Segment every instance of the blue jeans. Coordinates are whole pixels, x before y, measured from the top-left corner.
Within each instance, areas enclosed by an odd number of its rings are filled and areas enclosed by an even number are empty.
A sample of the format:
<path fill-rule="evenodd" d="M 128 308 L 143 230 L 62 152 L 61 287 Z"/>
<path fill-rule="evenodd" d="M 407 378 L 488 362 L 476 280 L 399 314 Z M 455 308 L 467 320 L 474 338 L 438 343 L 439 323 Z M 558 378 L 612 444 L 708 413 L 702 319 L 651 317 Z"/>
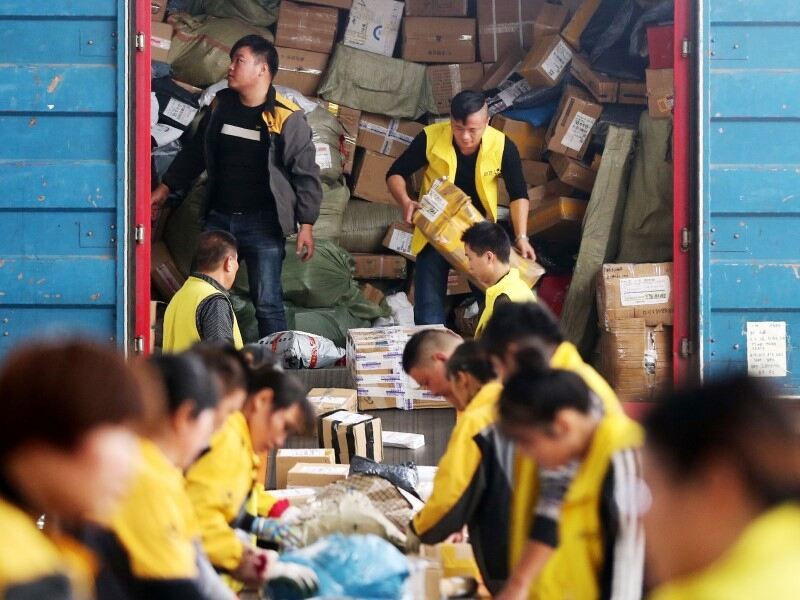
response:
<path fill-rule="evenodd" d="M 419 325 L 444 324 L 446 316 L 445 308 L 448 274 L 451 268 L 449 263 L 429 244 L 417 255 L 415 266 L 414 277 L 414 294 L 415 298 L 414 311 L 415 324 Z"/>
<path fill-rule="evenodd" d="M 266 213 L 227 214 L 212 209 L 208 214 L 205 224 L 205 230 L 220 230 L 229 232 L 237 239 L 239 259 L 247 264 L 250 295 L 255 308 L 260 338 L 287 329 L 281 282 L 281 274 L 285 253 L 285 241 L 283 237 L 274 233 L 274 225 Z"/>

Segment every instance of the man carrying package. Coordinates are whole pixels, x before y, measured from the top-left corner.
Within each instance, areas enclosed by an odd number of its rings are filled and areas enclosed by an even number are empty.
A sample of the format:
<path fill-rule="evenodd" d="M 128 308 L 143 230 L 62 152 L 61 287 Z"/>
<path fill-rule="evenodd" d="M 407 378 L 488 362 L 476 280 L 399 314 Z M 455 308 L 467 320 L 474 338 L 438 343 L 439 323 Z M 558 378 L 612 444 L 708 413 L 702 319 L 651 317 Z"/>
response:
<path fill-rule="evenodd" d="M 425 168 L 421 194 L 426 193 L 435 180 L 445 176 L 471 198 L 476 209 L 490 221 L 497 222 L 498 177 L 502 176 L 511 199 L 510 208 L 516 248 L 524 258 L 534 259 L 535 255 L 526 235 L 529 204 L 519 153 L 514 143 L 501 132 L 489 126 L 489 113 L 483 95 L 478 92 L 467 90 L 456 95 L 451 102 L 451 117 L 449 121 L 428 126 L 416 137 L 387 173 L 387 186 L 394 199 L 403 209 L 405 222 L 411 223 L 419 204 L 409 196 L 406 179 L 419 170 Z M 447 278 L 450 268 L 449 263 L 433 248 L 427 245 L 422 232 L 415 230 L 411 252 L 417 256 L 415 274 L 415 322 L 419 325 L 444 323 Z"/>

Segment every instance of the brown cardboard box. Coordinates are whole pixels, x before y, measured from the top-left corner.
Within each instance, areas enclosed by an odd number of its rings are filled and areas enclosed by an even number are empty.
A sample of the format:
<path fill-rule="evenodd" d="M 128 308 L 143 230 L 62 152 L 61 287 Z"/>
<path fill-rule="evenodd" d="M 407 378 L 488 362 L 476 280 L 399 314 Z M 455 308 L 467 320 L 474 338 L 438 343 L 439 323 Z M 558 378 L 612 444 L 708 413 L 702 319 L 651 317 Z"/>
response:
<path fill-rule="evenodd" d="M 527 186 L 532 187 L 543 185 L 555 177 L 554 171 L 549 163 L 527 159 L 523 159 L 522 162 L 523 175 Z"/>
<path fill-rule="evenodd" d="M 559 83 L 568 70 L 574 52 L 560 36 L 547 36 L 536 41 L 533 47 L 523 60 L 517 71 L 529 82 L 532 87 L 552 87 Z"/>
<path fill-rule="evenodd" d="M 313 388 L 308 392 L 307 397 L 309 401 L 314 407 L 317 415 L 338 410 L 345 410 L 355 412 L 357 409 L 357 393 L 355 389 L 335 388 Z"/>
<path fill-rule="evenodd" d="M 353 0 L 348 22 L 344 37 L 343 44 L 350 47 L 391 57 L 393 55 L 403 15 L 403 3 L 392 0 Z"/>
<path fill-rule="evenodd" d="M 380 418 L 346 411 L 338 411 L 322 416 L 319 425 L 319 443 L 321 447 L 334 449 L 337 462 L 343 464 L 349 464 L 352 457 L 357 456 L 367 457 L 378 462 L 382 462 L 383 454 L 382 425 Z"/>
<path fill-rule="evenodd" d="M 276 484 L 278 489 L 283 489 L 287 487 L 288 472 L 298 463 L 311 464 L 326 464 L 331 465 L 335 464 L 335 458 L 333 449 L 329 448 L 314 448 L 312 449 L 281 449 L 277 451 L 276 462 Z"/>
<path fill-rule="evenodd" d="M 402 256 L 390 254 L 378 254 L 352 253 L 355 264 L 353 276 L 356 279 L 405 279 L 407 275 L 407 259 Z"/>
<path fill-rule="evenodd" d="M 546 128 L 542 127 L 535 127 L 526 122 L 514 120 L 497 114 L 491 121 L 492 126 L 504 133 L 510 139 L 515 143 L 522 159 L 537 160 L 540 158 L 545 147 L 545 142 Z"/>
<path fill-rule="evenodd" d="M 648 107 L 650 116 L 656 118 L 667 118 L 671 117 L 674 106 L 674 69 L 668 69 L 654 70 L 648 69 L 646 72 L 647 84 Z"/>
<path fill-rule="evenodd" d="M 448 296 L 470 293 L 471 289 L 469 284 L 469 280 L 465 274 L 455 270 L 451 269 L 448 274 L 447 293 Z"/>
<path fill-rule="evenodd" d="M 550 163 L 553 167 L 560 181 L 568 185 L 588 193 L 592 191 L 597 174 L 592 168 L 577 160 L 561 155 L 554 153 L 550 155 Z"/>
<path fill-rule="evenodd" d="M 533 25 L 533 40 L 552 35 L 558 35 L 569 20 L 569 11 L 566 7 L 554 4 L 546 3 L 542 5 Z"/>
<path fill-rule="evenodd" d="M 395 204 L 394 200 L 387 188 L 385 178 L 394 161 L 392 157 L 366 150 L 355 170 L 355 181 L 353 191 L 353 196 L 368 201 L 389 204 Z"/>
<path fill-rule="evenodd" d="M 463 64 L 433 65 L 427 68 L 428 76 L 431 81 L 434 97 L 436 101 L 437 109 L 440 114 L 449 114 L 451 101 L 454 96 L 465 89 L 470 89 L 478 83 L 484 76 L 483 64 L 479 63 L 467 63 Z"/>
<path fill-rule="evenodd" d="M 349 465 L 345 464 L 341 465 L 337 464 L 332 465 L 315 463 L 296 463 L 287 474 L 287 487 L 290 488 L 322 487 L 346 479 L 349 472 Z"/>
<path fill-rule="evenodd" d="M 601 4 L 603 0 L 584 0 L 582 4 L 577 8 L 569 22 L 562 31 L 562 37 L 576 50 L 580 51 L 580 38 L 589 23 Z"/>
<path fill-rule="evenodd" d="M 349 10 L 352 6 L 352 0 L 295 0 L 296 2 L 300 2 L 305 4 L 309 4 L 332 7 L 340 9 Z"/>
<path fill-rule="evenodd" d="M 361 114 L 360 110 L 347 107 L 323 100 L 319 100 L 320 104 L 335 116 L 336 116 L 344 131 L 344 136 L 343 153 L 345 157 L 345 162 L 343 168 L 345 174 L 352 174 L 355 157 L 356 142 L 358 135 Z"/>
<path fill-rule="evenodd" d="M 424 129 L 424 125 L 410 120 L 396 119 L 386 116 L 362 112 L 360 118 L 358 135 L 356 143 L 359 147 L 393 157 L 398 157 L 405 151 L 416 136 Z"/>
<path fill-rule="evenodd" d="M 151 19 L 152 23 L 160 23 L 164 21 L 166 12 L 167 4 L 167 0 L 150 0 L 151 10 Z"/>
<path fill-rule="evenodd" d="M 585 56 L 575 54 L 571 64 L 571 72 L 574 77 L 584 85 L 598 102 L 605 103 L 616 103 L 619 91 L 619 81 L 593 70 L 588 60 Z"/>
<path fill-rule="evenodd" d="M 168 62 L 169 51 L 171 47 L 173 32 L 173 26 L 169 23 L 151 22 L 151 59 L 157 61 L 164 62 Z"/>
<path fill-rule="evenodd" d="M 411 252 L 411 246 L 414 229 L 413 225 L 403 222 L 396 222 L 391 224 L 383 240 L 383 246 L 399 254 L 409 260 L 414 261 L 416 257 Z"/>
<path fill-rule="evenodd" d="M 620 81 L 619 86 L 619 92 L 618 103 L 622 104 L 637 105 L 648 105 L 647 87 L 645 82 L 631 81 Z"/>
<path fill-rule="evenodd" d="M 384 292 L 380 289 L 376 287 L 371 284 L 367 283 L 362 286 L 361 291 L 364 298 L 377 305 L 381 303 L 385 297 Z"/>
<path fill-rule="evenodd" d="M 571 196 L 575 191 L 573 187 L 557 179 L 549 180 L 546 184 L 529 188 L 528 194 L 531 210 L 541 205 L 544 201 L 563 196 Z"/>
<path fill-rule="evenodd" d="M 604 264 L 598 275 L 596 288 L 598 311 L 600 326 L 605 329 L 613 328 L 617 322 L 635 318 L 643 319 L 646 326 L 673 325 L 673 308 L 671 288 L 672 263 L 647 263 L 645 264 Z"/>
<path fill-rule="evenodd" d="M 545 240 L 567 244 L 576 243 L 580 240 L 583 217 L 586 211 L 587 201 L 564 197 L 555 199 L 546 201 L 529 213 L 528 222 L 528 234 L 532 237 Z"/>
<path fill-rule="evenodd" d="M 403 49 L 402 56 L 404 60 L 429 63 L 469 63 L 475 61 L 476 51 L 476 23 L 474 19 L 437 17 L 405 17 L 403 28 Z"/>
<path fill-rule="evenodd" d="M 510 51 L 517 50 L 530 46 L 533 42 L 531 38 L 533 24 L 544 0 L 483 0 L 477 2 L 477 14 L 480 56 L 481 62 L 486 63 L 496 62 Z"/>
<path fill-rule="evenodd" d="M 592 131 L 603 110 L 602 105 L 596 103 L 581 89 L 575 86 L 567 85 L 562 96 L 557 113 L 557 117 L 552 120 L 547 134 L 548 150 L 576 159 L 582 159 L 587 150 L 591 139 Z"/>
<path fill-rule="evenodd" d="M 280 5 L 275 44 L 277 47 L 292 48 L 325 54 L 331 54 L 336 36 L 338 21 L 338 10 L 333 8 L 300 4 L 287 0 L 283 0 Z"/>
<path fill-rule="evenodd" d="M 329 56 L 325 54 L 290 48 L 277 47 L 280 59 L 279 70 L 274 80 L 275 84 L 285 86 L 296 90 L 306 96 L 315 96 L 316 92 L 323 74 L 327 66 Z"/>
<path fill-rule="evenodd" d="M 469 5 L 468 0 L 405 0 L 405 13 L 406 17 L 468 17 Z"/>
<path fill-rule="evenodd" d="M 165 243 L 161 242 L 152 244 L 151 251 L 151 279 L 154 286 L 164 300 L 169 301 L 180 288 L 186 280 L 179 270 L 172 257 Z"/>
<path fill-rule="evenodd" d="M 269 495 L 278 500 L 289 500 L 292 506 L 302 507 L 306 505 L 314 499 L 317 493 L 317 490 L 313 488 L 301 488 L 297 488 L 277 490 L 278 489 L 269 490 Z"/>
<path fill-rule="evenodd" d="M 513 73 L 514 73 L 524 58 L 526 53 L 520 48 L 514 48 L 505 53 L 499 60 L 490 66 L 484 64 L 484 77 L 477 83 L 473 89 L 487 91 L 496 88 Z"/>

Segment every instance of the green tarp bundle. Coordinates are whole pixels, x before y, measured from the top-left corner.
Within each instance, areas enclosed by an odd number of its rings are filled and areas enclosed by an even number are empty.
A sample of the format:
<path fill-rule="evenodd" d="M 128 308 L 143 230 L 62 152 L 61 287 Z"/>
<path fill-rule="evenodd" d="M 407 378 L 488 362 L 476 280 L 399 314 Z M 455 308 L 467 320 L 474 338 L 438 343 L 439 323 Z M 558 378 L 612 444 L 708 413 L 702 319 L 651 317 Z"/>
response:
<path fill-rule="evenodd" d="M 215 17 L 232 18 L 237 18 L 256 26 L 266 27 L 276 22 L 278 15 L 279 0 L 189 0 L 188 11 L 194 15 L 210 15 Z"/>
<path fill-rule="evenodd" d="M 352 199 L 348 202 L 345 209 L 341 226 L 340 245 L 349 252 L 362 253 L 373 253 L 382 251 L 382 242 L 389 227 L 393 222 L 402 220 L 402 212 L 399 206 Z"/>
<path fill-rule="evenodd" d="M 343 177 L 336 182 L 331 184 L 322 181 L 323 199 L 320 208 L 320 215 L 313 228 L 314 239 L 326 239 L 338 242 L 341 235 L 344 216 L 350 197 L 350 192 Z"/>
<path fill-rule="evenodd" d="M 307 121 L 312 131 L 312 140 L 315 145 L 317 162 L 320 167 L 320 175 L 323 182 L 334 183 L 338 181 L 342 175 L 344 160 L 341 150 L 340 142 L 345 132 L 336 117 L 324 108 L 320 107 L 306 114 Z"/>

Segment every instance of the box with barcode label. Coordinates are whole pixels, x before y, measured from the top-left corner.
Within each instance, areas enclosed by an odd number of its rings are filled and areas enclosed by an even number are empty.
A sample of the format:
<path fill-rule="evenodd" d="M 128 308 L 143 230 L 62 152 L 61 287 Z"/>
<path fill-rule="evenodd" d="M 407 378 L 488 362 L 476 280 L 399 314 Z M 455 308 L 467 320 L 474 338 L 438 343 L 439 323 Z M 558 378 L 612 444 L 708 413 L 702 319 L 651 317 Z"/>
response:
<path fill-rule="evenodd" d="M 417 258 L 411 251 L 414 227 L 404 222 L 396 222 L 391 224 L 383 240 L 383 246 L 399 254 L 412 261 Z"/>
<path fill-rule="evenodd" d="M 603 107 L 579 87 L 571 85 L 567 85 L 562 96 L 555 118 L 551 123 L 547 136 L 547 147 L 550 151 L 576 159 L 581 159 L 587 151 L 595 124 L 603 112 Z"/>
<path fill-rule="evenodd" d="M 648 263 L 644 264 L 605 264 L 598 275 L 597 286 L 597 298 L 600 327 L 606 330 L 611 330 L 618 324 L 629 319 L 643 319 L 647 326 L 669 325 L 673 323 L 672 279 L 672 263 Z"/>
<path fill-rule="evenodd" d="M 337 464 L 349 464 L 353 456 L 360 456 L 381 462 L 383 457 L 383 447 L 381 419 L 348 411 L 336 411 L 320 417 L 318 432 L 320 446 L 333 449 Z"/>
<path fill-rule="evenodd" d="M 519 68 L 518 72 L 529 82 L 532 87 L 554 87 L 559 83 L 569 70 L 569 66 L 573 57 L 573 52 L 569 45 L 558 35 L 548 36 L 537 39 L 531 50 L 526 56 Z"/>

